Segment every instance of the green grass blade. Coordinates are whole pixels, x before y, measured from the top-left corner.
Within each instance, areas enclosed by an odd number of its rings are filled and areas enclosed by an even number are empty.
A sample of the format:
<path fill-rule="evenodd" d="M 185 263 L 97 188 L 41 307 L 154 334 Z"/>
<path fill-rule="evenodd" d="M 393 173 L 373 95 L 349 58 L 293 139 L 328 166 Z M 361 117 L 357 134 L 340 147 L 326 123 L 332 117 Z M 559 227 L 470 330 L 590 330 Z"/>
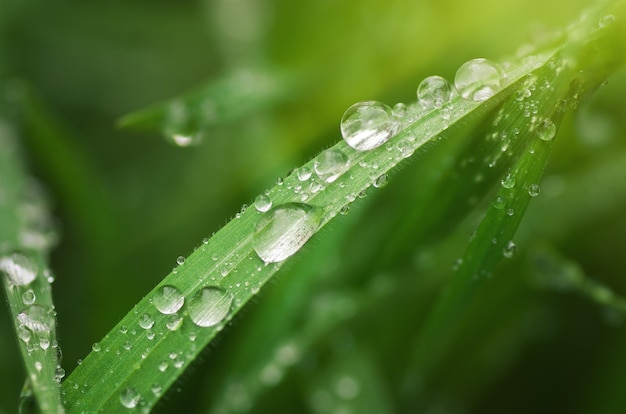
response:
<path fill-rule="evenodd" d="M 577 106 L 581 97 L 597 87 L 608 73 L 622 58 L 614 53 L 614 48 L 599 48 L 597 54 L 592 51 L 601 40 L 591 41 L 586 37 L 579 37 L 560 52 L 532 75 L 533 83 L 538 81 L 535 94 L 536 114 L 525 112 L 517 97 L 511 98 L 502 108 L 493 121 L 492 131 L 486 135 L 486 141 L 500 136 L 501 131 L 508 132 L 507 139 L 499 139 L 498 147 L 480 158 L 485 165 L 465 176 L 483 176 L 486 170 L 502 161 L 508 170 L 502 177 L 501 184 L 477 229 L 474 233 L 455 273 L 439 297 L 415 341 L 415 350 L 407 370 L 406 390 L 413 389 L 417 378 L 429 375 L 452 341 L 458 324 L 471 306 L 479 306 L 472 303 L 503 259 L 512 257 L 518 251 L 513 238 L 531 199 L 539 193 L 539 182 L 557 131 L 566 110 Z M 587 28 L 590 38 L 596 39 L 596 27 Z M 513 157 L 503 157 L 510 149 Z M 407 394 L 407 404 L 415 397 Z"/>
<path fill-rule="evenodd" d="M 108 412 L 128 408 L 150 409 L 215 336 L 281 267 L 284 259 L 295 252 L 295 248 L 286 255 L 276 255 L 280 249 L 272 248 L 261 254 L 272 264 L 265 265 L 255 251 L 254 230 L 265 216 L 253 207 L 245 208 L 221 230 L 183 261 L 152 291 L 99 343 L 62 386 L 70 412 Z M 528 125 L 511 95 L 523 86 L 524 78 L 538 66 L 543 66 L 551 56 L 552 52 L 536 56 L 510 69 L 506 88 L 484 103 L 470 102 L 456 97 L 444 108 L 429 112 L 418 121 L 407 127 L 384 146 L 365 153 L 355 151 L 342 141 L 331 148 L 347 156 L 347 169 L 334 181 L 327 183 L 314 176 L 303 183 L 296 172 L 288 176 L 266 194 L 275 206 L 297 207 L 293 203 L 308 203 L 306 209 L 298 204 L 300 216 L 290 222 L 291 230 L 305 230 L 302 236 L 305 241 L 331 220 L 361 194 L 421 146 L 478 117 L 484 117 L 504 103 L 509 106 L 503 116 L 518 114 L 503 122 L 513 125 L 518 121 L 521 133 L 514 141 L 509 160 L 516 183 L 512 188 L 508 185 L 496 196 L 512 198 L 506 209 L 490 208 L 475 237 L 468 247 L 462 266 L 453 279 L 426 327 L 424 335 L 427 349 L 441 342 L 438 326 L 447 326 L 471 298 L 473 292 L 465 287 L 473 276 L 494 268 L 502 257 L 502 249 L 511 240 L 529 200 L 529 186 L 538 182 L 552 142 L 522 142 L 541 127 L 538 120 Z M 575 78 L 566 70 L 554 93 L 540 95 L 538 110 L 558 124 L 561 114 L 554 111 L 559 98 L 569 93 L 578 93 L 595 82 L 582 81 L 583 88 L 570 92 L 569 81 Z M 174 302 L 165 308 L 159 304 L 163 288 Z M 324 158 L 328 151 L 301 167 L 313 171 L 315 162 Z M 417 366 L 423 365 L 429 353 L 417 352 Z M 545 75 L 539 70 L 539 80 Z M 200 302 L 204 306 L 197 313 Z"/>
<path fill-rule="evenodd" d="M 250 206 L 193 253 L 137 305 L 99 344 L 100 351 L 90 353 L 63 385 L 67 406 L 71 412 L 117 410 L 123 405 L 150 408 L 223 327 L 281 267 L 282 263 L 274 263 L 266 266 L 253 249 L 253 231 L 262 213 Z M 357 152 L 342 141 L 331 148 L 346 154 L 350 168 L 333 182 L 328 184 L 315 177 L 303 184 L 294 173 L 283 180 L 267 194 L 274 206 L 303 202 L 316 207 L 310 216 L 315 223 L 315 233 L 375 182 L 379 176 L 388 172 L 425 143 L 435 138 L 456 123 L 461 123 L 497 105 L 513 92 L 521 78 L 550 55 L 536 57 L 532 62 L 517 67 L 509 73 L 509 85 L 490 100 L 481 103 L 468 101 L 455 96 L 448 107 L 432 111 L 397 135 L 386 145 L 368 152 Z M 211 292 L 220 297 L 215 325 L 205 328 L 196 327 L 188 317 L 194 297 L 204 287 L 219 289 Z M 182 325 L 174 330 L 167 329 L 177 316 L 159 314 L 151 302 L 155 301 L 160 289 L 167 285 L 174 286 L 186 299 L 186 307 L 181 311 Z M 145 315 L 154 320 L 154 326 L 147 330 L 141 328 L 140 321 Z M 302 166 L 313 172 L 315 159 Z M 221 315 L 224 306 L 227 314 Z"/>
<path fill-rule="evenodd" d="M 124 116 L 118 122 L 118 127 L 162 131 L 168 139 L 181 146 L 197 144 L 206 136 L 210 136 L 210 129 L 220 124 L 234 121 L 243 116 L 256 110 L 268 108 L 286 99 L 289 93 L 295 93 L 297 85 L 292 74 L 283 73 L 267 68 L 258 67 L 254 68 L 244 68 L 228 73 L 224 76 L 184 96 L 140 110 Z"/>
<path fill-rule="evenodd" d="M 52 229 L 45 202 L 34 183 L 29 183 L 20 161 L 21 157 L 15 143 L 15 135 L 7 122 L 0 118 L 0 215 L 0 274 L 16 333 L 17 341 L 26 369 L 26 395 L 32 395 L 36 402 L 34 403 L 42 413 L 63 413 L 59 384 L 64 375 L 58 355 L 60 351 L 56 338 L 56 321 L 49 280 L 52 276 L 47 266 L 47 257 L 48 251 L 55 241 L 56 235 Z M 29 405 L 23 396 L 21 406 Z"/>

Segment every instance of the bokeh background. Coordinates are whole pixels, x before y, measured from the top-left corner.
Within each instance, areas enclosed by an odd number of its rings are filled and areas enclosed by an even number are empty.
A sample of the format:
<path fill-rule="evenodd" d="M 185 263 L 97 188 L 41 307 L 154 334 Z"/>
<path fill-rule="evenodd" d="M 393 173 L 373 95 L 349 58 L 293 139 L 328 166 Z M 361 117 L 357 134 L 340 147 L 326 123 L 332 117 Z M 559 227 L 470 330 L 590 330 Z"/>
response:
<path fill-rule="evenodd" d="M 568 24 L 588 5 L 586 1 L 349 1 L 312 0 L 98 1 L 3 0 L 0 6 L 0 76 L 32 172 L 47 189 L 61 240 L 51 257 L 63 365 L 69 373 L 107 331 L 185 255 L 276 180 L 339 139 L 339 121 L 344 110 L 354 102 L 373 99 L 392 103 L 415 101 L 415 89 L 423 77 L 436 74 L 452 79 L 457 67 L 472 57 L 502 59 L 551 30 Z M 237 403 L 236 377 L 253 378 L 253 367 L 290 335 L 298 339 L 298 324 L 316 338 L 276 384 L 261 375 L 259 396 L 251 412 L 338 412 L 515 413 L 538 412 L 622 413 L 626 408 L 626 333 L 621 310 L 566 282 L 572 272 L 603 284 L 617 295 L 626 293 L 626 217 L 625 73 L 621 72 L 564 123 L 546 174 L 542 195 L 534 200 L 520 230 L 517 257 L 505 264 L 457 330 L 458 338 L 432 373 L 407 377 L 406 368 L 418 328 L 466 242 L 472 220 L 449 233 L 438 234 L 446 243 L 416 243 L 406 231 L 394 239 L 402 216 L 411 211 L 411 194 L 419 190 L 422 153 L 391 179 L 390 186 L 357 202 L 348 216 L 339 218 L 311 241 L 245 311 L 167 395 L 157 412 L 212 412 L 229 397 Z M 128 113 L 193 92 L 214 94 L 218 101 L 240 96 L 214 117 L 193 146 L 179 147 L 164 135 L 162 120 L 148 116 L 132 128 L 116 128 L 117 121 Z M 23 375 L 8 314 L 0 313 L 0 413 L 14 413 Z M 536 252 L 553 266 L 541 274 L 530 264 Z M 284 319 L 286 297 L 300 319 Z M 397 251 L 392 261 L 376 260 L 378 252 Z M 306 328 L 307 323 L 322 318 L 335 323 Z"/>

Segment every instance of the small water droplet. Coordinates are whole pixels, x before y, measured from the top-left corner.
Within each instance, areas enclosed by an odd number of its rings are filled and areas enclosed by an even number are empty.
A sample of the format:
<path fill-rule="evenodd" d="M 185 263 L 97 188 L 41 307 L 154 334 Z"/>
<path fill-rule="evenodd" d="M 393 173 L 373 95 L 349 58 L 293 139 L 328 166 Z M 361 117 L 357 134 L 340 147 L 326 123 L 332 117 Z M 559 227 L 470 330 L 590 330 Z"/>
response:
<path fill-rule="evenodd" d="M 347 205 L 341 208 L 339 212 L 342 215 L 347 215 L 349 213 L 350 207 L 351 206 Z"/>
<path fill-rule="evenodd" d="M 496 63 L 482 58 L 473 59 L 463 64 L 457 71 L 455 77 L 455 86 L 461 96 L 465 99 L 478 102 L 486 100 L 498 92 L 502 88 L 503 72 L 500 66 Z"/>
<path fill-rule="evenodd" d="M 132 387 L 128 387 L 123 390 L 120 394 L 119 399 L 122 405 L 127 408 L 135 408 L 138 404 L 141 398 L 140 394 Z"/>
<path fill-rule="evenodd" d="M 38 272 L 38 268 L 37 264 L 27 257 L 19 253 L 15 253 L 9 256 L 3 257 L 0 260 L 0 271 L 6 275 L 11 283 L 12 284 L 18 286 L 29 285 L 36 277 Z"/>
<path fill-rule="evenodd" d="M 501 180 L 501 184 L 503 188 L 508 189 L 510 189 L 514 187 L 515 185 L 515 178 L 513 175 L 509 174 Z"/>
<path fill-rule="evenodd" d="M 160 287 L 153 297 L 152 303 L 159 312 L 163 314 L 174 314 L 183 306 L 185 299 L 184 297 L 176 287 L 169 285 L 165 285 Z"/>
<path fill-rule="evenodd" d="M 227 316 L 230 311 L 233 298 L 232 293 L 216 287 L 205 287 L 201 289 L 189 300 L 188 309 L 189 316 L 193 323 L 201 327 L 208 327 L 216 325 L 222 321 Z"/>
<path fill-rule="evenodd" d="M 341 133 L 343 138 L 349 146 L 360 151 L 364 151 L 371 150 L 378 147 L 384 143 L 392 136 L 395 131 L 395 125 L 391 117 L 391 108 L 383 103 L 375 101 L 366 101 L 357 103 L 348 108 L 344 114 L 341 121 Z"/>
<path fill-rule="evenodd" d="M 178 265 L 183 265 L 185 262 L 185 257 L 183 256 L 179 256 L 176 261 Z"/>
<path fill-rule="evenodd" d="M 615 16 L 611 14 L 609 14 L 600 18 L 599 23 L 598 23 L 600 28 L 603 28 L 608 26 L 612 24 L 615 20 Z"/>
<path fill-rule="evenodd" d="M 101 346 L 99 342 L 94 342 L 92 346 L 92 350 L 95 352 L 100 352 L 101 348 Z"/>
<path fill-rule="evenodd" d="M 509 241 L 509 243 L 504 247 L 503 252 L 503 256 L 506 258 L 513 258 L 517 251 L 517 247 L 513 241 Z"/>
<path fill-rule="evenodd" d="M 323 181 L 329 183 L 334 181 L 346 171 L 349 168 L 348 159 L 344 153 L 335 149 L 330 149 L 321 153 L 314 161 L 314 169 L 319 178 Z"/>
<path fill-rule="evenodd" d="M 34 364 L 34 365 L 37 370 L 37 371 L 41 371 L 43 369 L 43 365 L 41 361 L 36 361 Z"/>
<path fill-rule="evenodd" d="M 308 167 L 307 166 L 303 166 L 298 169 L 297 169 L 296 173 L 298 180 L 303 182 L 309 180 L 312 174 L 312 170 Z"/>
<path fill-rule="evenodd" d="M 159 384 L 155 383 L 151 386 L 151 390 L 154 395 L 158 397 L 159 396 L 161 395 L 162 391 L 162 386 Z"/>
<path fill-rule="evenodd" d="M 556 134 L 556 127 L 554 123 L 548 118 L 544 118 L 542 122 L 540 122 L 536 129 L 537 134 L 541 140 L 548 141 L 552 140 Z"/>
<path fill-rule="evenodd" d="M 123 344 L 123 348 L 126 350 L 130 350 L 132 347 L 132 343 L 129 341 L 125 341 Z"/>
<path fill-rule="evenodd" d="M 265 212 L 269 210 L 272 206 L 272 202 L 269 196 L 265 194 L 261 194 L 255 198 L 254 204 L 255 208 L 260 212 Z"/>
<path fill-rule="evenodd" d="M 386 174 L 382 174 L 374 181 L 373 185 L 377 188 L 381 188 L 385 187 L 388 183 L 388 175 Z"/>
<path fill-rule="evenodd" d="M 176 331 L 177 330 L 181 327 L 183 322 L 183 318 L 179 315 L 178 314 L 174 314 L 169 316 L 166 322 L 166 326 L 168 330 L 172 331 Z"/>
<path fill-rule="evenodd" d="M 421 104 L 426 108 L 431 108 L 433 107 L 438 108 L 442 107 L 445 102 L 449 101 L 452 96 L 452 89 L 448 81 L 444 78 L 440 76 L 431 76 L 424 79 L 420 84 L 417 90 L 417 97 Z"/>
<path fill-rule="evenodd" d="M 169 366 L 169 364 L 168 362 L 164 360 L 165 361 L 161 361 L 158 367 L 159 371 L 164 372 L 166 371 Z"/>
<path fill-rule="evenodd" d="M 535 197 L 539 195 L 540 191 L 540 186 L 537 184 L 531 184 L 528 188 L 528 192 L 531 197 Z"/>
<path fill-rule="evenodd" d="M 152 328 L 154 324 L 154 320 L 151 315 L 145 313 L 140 316 L 139 320 L 139 324 L 142 329 L 147 329 L 145 330 Z"/>
<path fill-rule="evenodd" d="M 494 201 L 494 208 L 498 209 L 499 210 L 503 209 L 506 205 L 506 200 L 505 198 L 501 196 L 497 196 L 495 200 Z"/>
<path fill-rule="evenodd" d="M 29 289 L 22 294 L 22 299 L 25 305 L 31 305 L 35 302 L 36 298 L 36 296 L 33 290 Z"/>
<path fill-rule="evenodd" d="M 17 316 L 18 322 L 34 332 L 49 332 L 54 329 L 55 320 L 49 309 L 40 305 L 30 305 L 20 313 Z"/>
<path fill-rule="evenodd" d="M 287 203 L 272 208 L 262 216 L 257 223 L 254 233 L 253 248 L 262 260 L 266 263 L 280 262 L 296 253 L 316 231 L 321 221 L 321 210 L 310 205 L 299 203 Z"/>

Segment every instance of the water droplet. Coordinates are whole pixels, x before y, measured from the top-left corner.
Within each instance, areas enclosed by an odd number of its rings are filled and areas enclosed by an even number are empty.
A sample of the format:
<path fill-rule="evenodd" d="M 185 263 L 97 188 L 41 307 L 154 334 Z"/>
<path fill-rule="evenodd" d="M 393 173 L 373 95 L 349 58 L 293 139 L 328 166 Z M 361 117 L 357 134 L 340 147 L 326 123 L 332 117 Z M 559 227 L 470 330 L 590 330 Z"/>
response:
<path fill-rule="evenodd" d="M 342 215 L 347 215 L 349 213 L 350 207 L 351 206 L 347 205 L 341 208 L 339 212 Z"/>
<path fill-rule="evenodd" d="M 421 104 L 426 108 L 431 108 L 433 107 L 438 108 L 442 107 L 445 102 L 449 101 L 452 96 L 452 88 L 446 79 L 440 76 L 431 76 L 424 79 L 420 84 L 417 90 L 417 97 Z"/>
<path fill-rule="evenodd" d="M 35 302 L 36 298 L 36 296 L 33 290 L 29 289 L 22 294 L 22 299 L 25 305 L 31 305 Z"/>
<path fill-rule="evenodd" d="M 495 200 L 494 201 L 494 208 L 498 209 L 499 210 L 503 209 L 506 205 L 506 200 L 505 198 L 501 196 L 497 196 Z"/>
<path fill-rule="evenodd" d="M 538 125 L 536 130 L 537 134 L 541 140 L 548 141 L 552 140 L 556 134 L 556 127 L 554 123 L 548 118 L 544 118 L 544 120 Z"/>
<path fill-rule="evenodd" d="M 321 210 L 310 205 L 299 203 L 287 203 L 272 208 L 262 216 L 257 223 L 254 233 L 253 248 L 262 260 L 266 263 L 271 263 L 283 261 L 297 252 L 316 231 L 321 221 Z"/>
<path fill-rule="evenodd" d="M 32 335 L 30 331 L 23 326 L 19 326 L 17 330 L 18 338 L 24 342 L 27 343 L 32 339 Z"/>
<path fill-rule="evenodd" d="M 511 258 L 515 255 L 517 251 L 517 247 L 514 242 L 510 241 L 509 242 L 504 248 L 503 251 L 503 256 L 506 258 Z"/>
<path fill-rule="evenodd" d="M 166 322 L 166 326 L 168 330 L 172 331 L 176 331 L 177 330 L 181 327 L 183 322 L 183 318 L 180 315 L 176 314 L 172 314 L 174 315 L 170 315 Z"/>
<path fill-rule="evenodd" d="M 49 332 L 54 328 L 55 322 L 54 318 L 48 308 L 38 305 L 30 305 L 23 311 L 17 315 L 18 322 L 34 332 Z"/>
<path fill-rule="evenodd" d="M 152 302 L 156 309 L 163 314 L 174 314 L 183 306 L 185 298 L 176 287 L 169 285 L 165 285 L 160 287 L 154 296 Z"/>
<path fill-rule="evenodd" d="M 216 287 L 204 287 L 199 291 L 189 300 L 188 309 L 189 316 L 193 323 L 201 327 L 208 327 L 216 325 L 224 319 L 230 311 L 233 298 L 232 293 Z"/>
<path fill-rule="evenodd" d="M 178 265 L 183 265 L 185 262 L 185 257 L 183 256 L 179 256 L 176 261 Z"/>
<path fill-rule="evenodd" d="M 602 28 L 606 27 L 612 24 L 615 20 L 615 16 L 611 14 L 610 14 L 603 16 L 599 21 L 599 27 Z"/>
<path fill-rule="evenodd" d="M 41 361 L 36 361 L 34 364 L 34 365 L 37 370 L 37 371 L 41 371 L 43 369 L 43 365 Z"/>
<path fill-rule="evenodd" d="M 357 103 L 348 108 L 344 114 L 341 121 L 341 134 L 348 145 L 357 150 L 362 151 L 371 150 L 378 147 L 384 143 L 392 136 L 395 131 L 395 125 L 391 117 L 391 108 L 383 103 L 375 101 L 367 101 Z"/>
<path fill-rule="evenodd" d="M 269 196 L 265 194 L 261 194 L 255 198 L 254 204 L 255 208 L 260 212 L 265 212 L 269 210 L 272 206 L 272 202 Z"/>
<path fill-rule="evenodd" d="M 128 387 L 123 390 L 120 394 L 119 399 L 122 405 L 127 408 L 135 408 L 138 404 L 141 398 L 139 393 L 132 387 Z"/>
<path fill-rule="evenodd" d="M 158 367 L 159 371 L 164 372 L 166 371 L 169 366 L 169 363 L 166 361 L 161 361 Z"/>
<path fill-rule="evenodd" d="M 297 169 L 296 173 L 298 180 L 303 182 L 308 180 L 311 176 L 312 175 L 312 171 L 309 167 L 305 166 L 303 166 L 298 169 Z"/>
<path fill-rule="evenodd" d="M 132 343 L 129 341 L 125 341 L 122 346 L 126 350 L 130 350 L 132 347 Z"/>
<path fill-rule="evenodd" d="M 314 161 L 314 169 L 319 178 L 323 181 L 329 183 L 334 181 L 346 171 L 349 166 L 347 156 L 342 152 L 335 149 L 330 149 L 321 153 Z"/>
<path fill-rule="evenodd" d="M 159 396 L 161 395 L 162 391 L 162 386 L 159 384 L 155 383 L 151 386 L 151 390 L 154 395 L 158 397 Z"/>
<path fill-rule="evenodd" d="M 32 260 L 25 256 L 17 253 L 12 254 L 12 255 L 4 257 L 0 259 L 0 271 L 5 274 L 13 285 L 19 286 L 28 285 L 36 278 L 38 271 L 38 266 Z"/>
<path fill-rule="evenodd" d="M 101 346 L 99 342 L 94 342 L 94 344 L 92 346 L 92 350 L 95 352 L 99 352 L 101 350 Z"/>
<path fill-rule="evenodd" d="M 508 189 L 510 189 L 514 187 L 515 185 L 515 178 L 513 175 L 509 174 L 501 180 L 501 184 L 503 188 Z"/>
<path fill-rule="evenodd" d="M 463 64 L 457 71 L 455 77 L 455 86 L 461 96 L 465 99 L 479 102 L 488 99 L 500 90 L 502 86 L 503 75 L 503 71 L 497 63 L 481 58 L 473 59 Z"/>
<path fill-rule="evenodd" d="M 385 187 L 388 183 L 388 175 L 386 174 L 382 174 L 374 181 L 373 185 L 377 188 L 381 188 Z"/>
<path fill-rule="evenodd" d="M 149 314 L 145 313 L 144 312 L 139 319 L 139 324 L 142 329 L 149 329 L 153 327 L 154 323 L 154 319 Z"/>
<path fill-rule="evenodd" d="M 531 197 L 535 197 L 539 195 L 540 191 L 540 186 L 537 184 L 531 184 L 528 188 L 528 192 Z"/>

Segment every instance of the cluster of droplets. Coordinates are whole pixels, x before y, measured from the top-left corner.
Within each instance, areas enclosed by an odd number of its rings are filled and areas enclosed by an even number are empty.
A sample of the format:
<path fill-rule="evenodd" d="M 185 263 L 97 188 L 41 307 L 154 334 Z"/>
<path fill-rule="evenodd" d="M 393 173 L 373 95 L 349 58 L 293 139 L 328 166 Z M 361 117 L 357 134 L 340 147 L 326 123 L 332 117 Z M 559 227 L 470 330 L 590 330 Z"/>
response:
<path fill-rule="evenodd" d="M 383 103 L 376 101 L 368 101 L 356 103 L 346 110 L 341 121 L 341 134 L 346 143 L 351 147 L 359 151 L 368 151 L 379 147 L 384 144 L 408 122 L 413 122 L 430 109 L 441 109 L 443 119 L 450 118 L 449 108 L 445 108 L 456 92 L 464 99 L 479 102 L 486 100 L 502 89 L 506 76 L 501 67 L 497 63 L 481 58 L 468 61 L 459 68 L 456 74 L 453 87 L 445 78 L 438 76 L 431 76 L 426 78 L 418 85 L 417 92 L 418 104 L 409 105 L 397 104 L 393 109 Z"/>

